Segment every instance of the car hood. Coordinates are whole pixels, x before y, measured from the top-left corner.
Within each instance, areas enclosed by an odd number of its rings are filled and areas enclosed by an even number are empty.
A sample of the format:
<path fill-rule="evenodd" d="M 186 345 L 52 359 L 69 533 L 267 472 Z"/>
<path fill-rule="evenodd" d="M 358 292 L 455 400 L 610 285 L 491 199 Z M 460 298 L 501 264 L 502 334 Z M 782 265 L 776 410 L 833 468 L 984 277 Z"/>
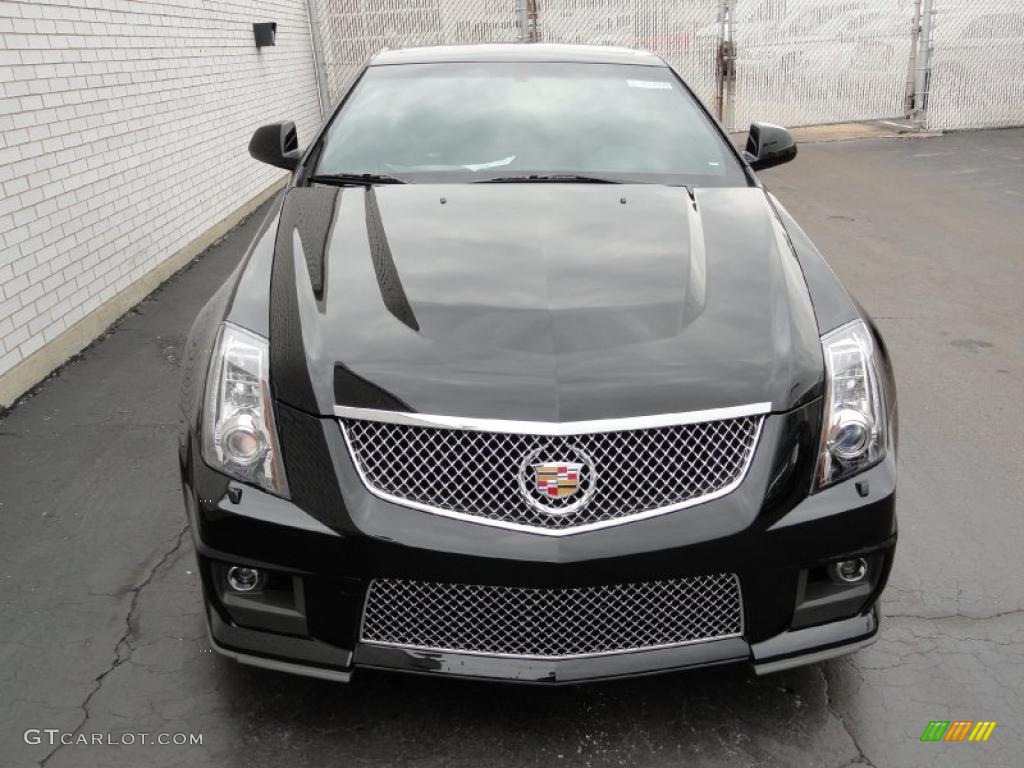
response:
<path fill-rule="evenodd" d="M 544 421 L 570 421 L 672 413 L 769 402 L 774 411 L 787 410 L 820 394 L 823 376 L 818 331 L 798 263 L 763 191 L 755 188 L 688 189 L 653 185 L 501 183 L 291 189 L 282 208 L 271 287 L 271 372 L 277 398 L 294 406 L 329 416 L 337 404 L 459 416 Z"/>

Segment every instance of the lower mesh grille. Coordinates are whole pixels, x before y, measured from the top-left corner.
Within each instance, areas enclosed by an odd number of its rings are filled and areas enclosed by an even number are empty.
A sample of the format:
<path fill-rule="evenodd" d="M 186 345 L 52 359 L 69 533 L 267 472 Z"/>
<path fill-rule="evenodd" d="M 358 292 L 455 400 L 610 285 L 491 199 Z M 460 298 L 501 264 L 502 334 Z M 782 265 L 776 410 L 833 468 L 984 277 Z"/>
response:
<path fill-rule="evenodd" d="M 532 657 L 581 656 L 667 646 L 742 635 L 742 605 L 738 580 L 732 573 L 651 582 L 570 588 L 530 588 L 453 584 L 386 578 L 372 581 L 367 594 L 361 638 L 365 642 L 433 650 Z"/>

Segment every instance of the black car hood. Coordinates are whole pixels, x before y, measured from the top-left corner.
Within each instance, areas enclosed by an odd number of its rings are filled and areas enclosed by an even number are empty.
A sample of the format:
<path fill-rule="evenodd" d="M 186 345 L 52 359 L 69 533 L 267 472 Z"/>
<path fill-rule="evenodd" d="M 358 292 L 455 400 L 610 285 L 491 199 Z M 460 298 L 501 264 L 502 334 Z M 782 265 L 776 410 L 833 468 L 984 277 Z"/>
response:
<path fill-rule="evenodd" d="M 774 411 L 787 410 L 819 394 L 823 376 L 817 325 L 798 263 L 763 191 L 755 188 L 697 189 L 693 199 L 685 188 L 644 185 L 503 183 L 291 189 L 282 209 L 271 289 L 271 370 L 277 398 L 294 406 L 329 416 L 336 404 L 410 410 L 423 413 L 543 421 L 569 421 L 680 412 L 770 402 Z"/>

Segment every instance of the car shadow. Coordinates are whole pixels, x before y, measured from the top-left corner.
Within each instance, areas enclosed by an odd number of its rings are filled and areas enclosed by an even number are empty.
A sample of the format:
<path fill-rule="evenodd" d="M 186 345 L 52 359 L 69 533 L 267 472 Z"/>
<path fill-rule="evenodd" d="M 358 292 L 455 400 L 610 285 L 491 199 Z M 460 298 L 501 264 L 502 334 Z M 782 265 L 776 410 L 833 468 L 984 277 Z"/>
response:
<path fill-rule="evenodd" d="M 808 764 L 834 751 L 836 761 L 850 757 L 850 745 L 837 718 L 829 711 L 824 667 L 818 664 L 759 678 L 745 665 L 732 665 L 614 681 L 558 686 L 498 683 L 358 669 L 348 685 L 253 669 L 220 658 L 217 668 L 220 693 L 232 703 L 232 718 L 241 735 L 257 731 L 269 757 L 299 750 L 306 763 L 472 765 L 637 765 Z"/>

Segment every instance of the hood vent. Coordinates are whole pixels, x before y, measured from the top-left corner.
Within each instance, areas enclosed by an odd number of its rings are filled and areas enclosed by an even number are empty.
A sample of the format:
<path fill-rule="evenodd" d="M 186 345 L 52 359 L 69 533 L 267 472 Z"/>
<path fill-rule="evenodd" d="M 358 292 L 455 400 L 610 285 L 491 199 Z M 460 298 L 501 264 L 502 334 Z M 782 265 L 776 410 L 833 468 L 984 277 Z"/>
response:
<path fill-rule="evenodd" d="M 419 324 L 406 296 L 389 247 L 373 187 L 369 186 L 366 191 L 365 203 L 367 230 L 371 255 L 379 289 L 384 303 L 389 312 L 400 321 L 414 331 L 419 331 Z"/>

